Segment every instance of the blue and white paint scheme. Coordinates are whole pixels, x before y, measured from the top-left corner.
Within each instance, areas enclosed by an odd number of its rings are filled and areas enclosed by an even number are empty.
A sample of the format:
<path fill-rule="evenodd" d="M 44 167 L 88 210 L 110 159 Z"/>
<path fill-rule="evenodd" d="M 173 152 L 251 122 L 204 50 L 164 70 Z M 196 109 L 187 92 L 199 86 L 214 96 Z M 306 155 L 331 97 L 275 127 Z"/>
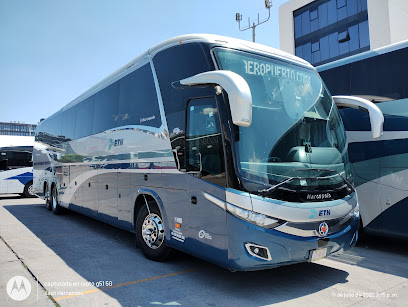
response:
<path fill-rule="evenodd" d="M 163 262 L 172 249 L 178 249 L 232 270 L 258 270 L 297 262 L 312 261 L 353 247 L 358 237 L 359 205 L 353 186 L 345 139 L 345 131 L 335 103 L 314 68 L 308 63 L 296 57 L 262 45 L 215 35 L 185 35 L 168 40 L 152 48 L 80 96 L 37 126 L 33 156 L 35 193 L 45 199 L 48 209 L 58 214 L 64 209 L 74 210 L 124 229 L 135 232 L 138 245 L 147 258 Z M 371 122 L 375 131 L 381 131 L 382 123 L 378 116 Z M 370 102 L 364 102 L 371 114 L 380 115 Z M 349 104 L 358 108 L 357 100 L 350 98 Z"/>
<path fill-rule="evenodd" d="M 26 167 L 24 168 L 14 169 L 6 171 L 0 171 L 0 194 L 24 194 L 24 188 L 26 184 L 33 180 L 33 171 L 32 167 Z"/>
<path fill-rule="evenodd" d="M 408 214 L 408 154 L 408 40 L 395 44 L 316 67 L 333 95 L 343 94 L 358 96 L 373 101 L 385 116 L 383 135 L 375 140 L 371 137 L 369 120 L 366 114 L 350 109 L 344 109 L 340 110 L 346 130 L 350 161 L 353 166 L 354 180 L 359 197 L 362 225 L 367 233 L 393 238 L 408 239 L 408 225 L 406 221 Z"/>
<path fill-rule="evenodd" d="M 9 145 L 5 147 L 0 147 L 0 194 L 20 194 L 30 198 L 31 195 L 33 178 L 32 155 L 32 145 L 34 141 L 34 138 L 14 136 L 4 139 L 3 144 Z M 8 146 L 13 144 L 22 144 L 27 146 Z"/>

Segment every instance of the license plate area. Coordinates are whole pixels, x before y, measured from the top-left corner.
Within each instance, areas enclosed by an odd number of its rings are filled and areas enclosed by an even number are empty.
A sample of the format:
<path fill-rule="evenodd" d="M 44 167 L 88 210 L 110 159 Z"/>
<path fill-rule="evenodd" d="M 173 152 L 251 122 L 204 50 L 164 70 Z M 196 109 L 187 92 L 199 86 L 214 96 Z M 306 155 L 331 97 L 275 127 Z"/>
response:
<path fill-rule="evenodd" d="M 310 256 L 309 262 L 314 262 L 324 258 L 327 256 L 327 248 L 321 248 L 323 249 L 318 249 L 311 251 Z"/>

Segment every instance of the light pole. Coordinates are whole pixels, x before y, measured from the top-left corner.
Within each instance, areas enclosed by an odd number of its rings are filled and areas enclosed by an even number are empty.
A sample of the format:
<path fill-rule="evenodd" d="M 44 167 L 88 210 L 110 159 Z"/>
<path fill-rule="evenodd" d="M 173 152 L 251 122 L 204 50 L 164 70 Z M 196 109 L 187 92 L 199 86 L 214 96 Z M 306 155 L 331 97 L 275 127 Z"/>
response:
<path fill-rule="evenodd" d="M 272 1 L 266 0 L 265 1 L 265 8 L 268 9 L 268 18 L 265 19 L 260 21 L 259 16 L 259 12 L 258 14 L 257 23 L 254 22 L 253 21 L 251 26 L 251 22 L 249 16 L 248 19 L 248 26 L 244 28 L 241 29 L 240 24 L 240 23 L 242 19 L 242 14 L 238 13 L 236 13 L 236 20 L 239 24 L 239 29 L 240 31 L 244 31 L 249 29 L 252 28 L 253 43 L 254 41 L 255 43 L 255 28 L 259 25 L 266 22 L 270 19 L 270 9 L 272 5 Z"/>

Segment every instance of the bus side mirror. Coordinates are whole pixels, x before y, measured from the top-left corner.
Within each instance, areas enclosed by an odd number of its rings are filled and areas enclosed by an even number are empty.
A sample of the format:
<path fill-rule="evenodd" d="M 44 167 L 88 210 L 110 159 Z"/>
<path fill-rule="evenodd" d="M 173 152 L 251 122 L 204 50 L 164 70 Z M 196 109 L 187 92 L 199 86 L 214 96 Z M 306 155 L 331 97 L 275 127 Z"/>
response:
<path fill-rule="evenodd" d="M 380 109 L 373 103 L 365 99 L 359 97 L 349 96 L 333 96 L 334 103 L 338 106 L 355 108 L 368 113 L 369 115 L 373 137 L 374 138 L 378 138 L 382 136 L 383 130 L 384 116 Z"/>
<path fill-rule="evenodd" d="M 231 71 L 221 70 L 217 70 L 215 71 L 210 71 L 198 74 L 194 76 L 180 80 L 181 85 L 191 85 L 215 84 L 219 85 L 227 92 L 231 110 L 232 120 L 235 125 L 246 127 L 250 126 L 252 122 L 252 95 L 248 84 L 243 77 Z"/>

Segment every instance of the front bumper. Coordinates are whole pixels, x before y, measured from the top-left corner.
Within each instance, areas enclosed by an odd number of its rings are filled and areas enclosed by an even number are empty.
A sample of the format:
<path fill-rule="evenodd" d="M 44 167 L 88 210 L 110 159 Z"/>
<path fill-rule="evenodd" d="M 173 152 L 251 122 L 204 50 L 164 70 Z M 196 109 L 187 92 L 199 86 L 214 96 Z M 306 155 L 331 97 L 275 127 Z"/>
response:
<path fill-rule="evenodd" d="M 309 261 L 312 250 L 323 248 L 327 248 L 327 255 L 344 251 L 352 248 L 355 244 L 358 237 L 359 217 L 352 218 L 342 229 L 323 238 L 315 236 L 309 237 L 302 237 L 284 233 L 274 229 L 265 229 L 246 222 L 236 217 L 231 214 L 227 213 L 228 241 L 228 258 L 226 267 L 234 271 L 247 271 L 258 270 L 296 263 Z M 261 259 L 253 255 L 244 245 L 249 243 L 268 248 L 270 256 L 269 259 Z"/>

